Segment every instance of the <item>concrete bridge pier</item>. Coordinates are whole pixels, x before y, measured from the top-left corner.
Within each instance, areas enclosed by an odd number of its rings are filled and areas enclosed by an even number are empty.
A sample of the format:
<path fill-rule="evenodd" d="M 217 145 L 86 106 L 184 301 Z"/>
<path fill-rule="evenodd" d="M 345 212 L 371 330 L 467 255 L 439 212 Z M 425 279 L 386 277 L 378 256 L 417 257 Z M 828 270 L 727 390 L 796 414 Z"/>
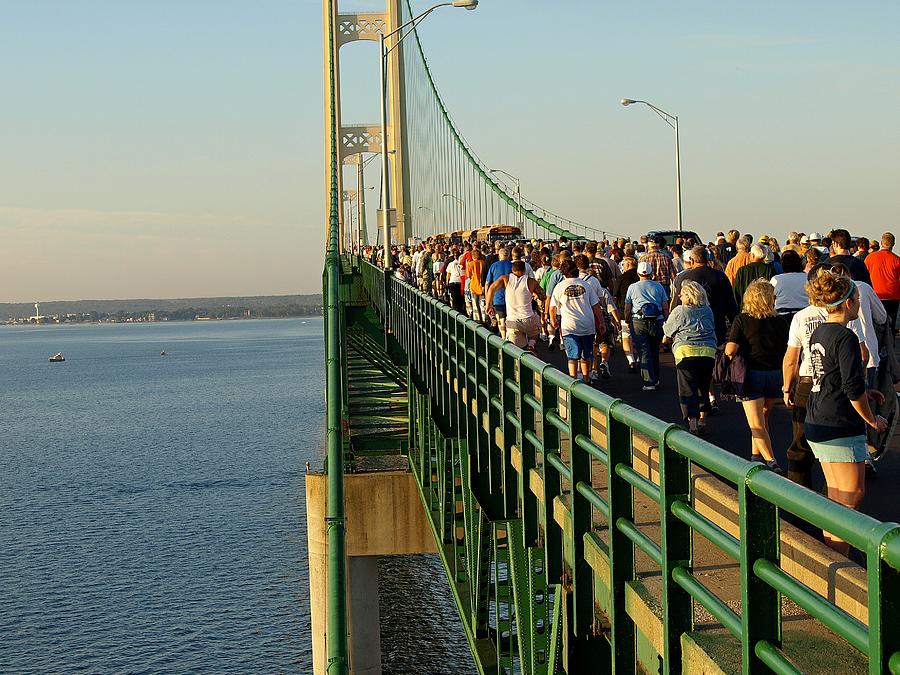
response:
<path fill-rule="evenodd" d="M 345 499 L 350 663 L 351 674 L 359 675 L 381 675 L 380 612 L 378 592 L 378 557 L 385 555 L 404 555 L 436 552 L 435 544 L 412 474 L 405 471 L 347 474 L 344 478 Z M 326 567 L 326 475 L 318 473 L 306 474 L 307 524 L 314 675 L 325 675 L 327 671 L 325 635 L 327 600 Z"/>

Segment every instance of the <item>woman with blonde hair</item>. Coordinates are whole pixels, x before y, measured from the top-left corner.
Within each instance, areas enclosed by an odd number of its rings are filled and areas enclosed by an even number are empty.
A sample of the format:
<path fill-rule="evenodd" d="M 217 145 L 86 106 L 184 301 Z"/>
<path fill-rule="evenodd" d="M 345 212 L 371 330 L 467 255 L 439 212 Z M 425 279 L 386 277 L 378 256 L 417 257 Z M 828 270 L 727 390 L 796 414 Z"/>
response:
<path fill-rule="evenodd" d="M 788 325 L 777 316 L 774 306 L 775 301 L 774 288 L 767 279 L 758 279 L 750 283 L 743 296 L 742 310 L 732 323 L 725 349 L 725 355 L 730 358 L 740 353 L 746 361 L 746 373 L 741 400 L 751 433 L 751 460 L 764 462 L 773 470 L 781 472 L 773 452 L 768 426 L 768 419 L 772 408 L 782 397 L 782 364 L 788 341 Z"/>
<path fill-rule="evenodd" d="M 862 363 L 859 339 L 846 325 L 857 318 L 860 310 L 860 294 L 855 282 L 847 276 L 827 272 L 819 274 L 808 283 L 810 302 L 827 310 L 827 318 L 810 336 L 810 348 L 813 376 L 812 388 L 807 405 L 805 425 L 806 438 L 814 454 L 821 464 L 825 475 L 829 498 L 855 510 L 863 499 L 865 487 L 865 460 L 869 457 L 865 434 L 867 425 L 880 432 L 887 428 L 887 421 L 872 412 L 869 399 L 881 405 L 885 397 L 878 390 L 866 390 L 865 370 Z M 830 533 L 824 531 L 825 543 L 845 555 L 849 552 L 849 544 Z"/>
<path fill-rule="evenodd" d="M 702 436 L 705 431 L 706 415 L 710 410 L 710 402 L 708 396 L 715 360 L 717 342 L 715 330 L 715 319 L 705 290 L 697 281 L 683 280 L 680 287 L 680 304 L 673 309 L 663 326 L 664 335 L 673 340 L 672 351 L 675 358 L 678 394 L 683 417 L 687 422 L 692 433 Z"/>

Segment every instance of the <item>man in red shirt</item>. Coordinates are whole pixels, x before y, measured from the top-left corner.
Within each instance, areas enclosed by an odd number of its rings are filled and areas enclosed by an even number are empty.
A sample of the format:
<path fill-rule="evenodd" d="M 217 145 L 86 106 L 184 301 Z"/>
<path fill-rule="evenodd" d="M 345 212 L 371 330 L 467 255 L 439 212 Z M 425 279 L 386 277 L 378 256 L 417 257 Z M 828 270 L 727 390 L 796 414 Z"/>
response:
<path fill-rule="evenodd" d="M 864 262 L 868 269 L 872 280 L 872 286 L 887 311 L 892 329 L 895 327 L 898 310 L 900 306 L 900 258 L 892 252 L 895 242 L 895 236 L 889 232 L 882 234 L 880 250 L 871 252 L 866 257 Z"/>

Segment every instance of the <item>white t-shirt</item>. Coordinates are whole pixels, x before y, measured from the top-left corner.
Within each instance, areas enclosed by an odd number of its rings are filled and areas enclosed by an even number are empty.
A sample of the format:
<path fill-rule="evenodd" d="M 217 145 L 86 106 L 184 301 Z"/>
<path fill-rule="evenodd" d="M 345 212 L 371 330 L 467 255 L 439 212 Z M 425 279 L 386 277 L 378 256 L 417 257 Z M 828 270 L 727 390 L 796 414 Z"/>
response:
<path fill-rule="evenodd" d="M 801 348 L 800 364 L 798 376 L 811 378 L 813 374 L 809 348 L 811 336 L 817 327 L 827 320 L 827 310 L 822 307 L 811 305 L 796 313 L 792 319 L 789 331 L 788 347 Z M 848 323 L 847 327 L 857 335 L 860 343 L 864 343 L 864 338 L 859 320 L 855 320 Z"/>
<path fill-rule="evenodd" d="M 558 312 L 562 335 L 592 335 L 596 333 L 593 306 L 601 302 L 596 292 L 582 280 L 577 278 L 566 278 L 557 284 L 551 297 L 550 307 L 556 307 Z"/>
<path fill-rule="evenodd" d="M 456 260 L 452 260 L 447 263 L 446 270 L 448 278 L 447 284 L 460 284 L 462 271 L 459 262 Z"/>
<path fill-rule="evenodd" d="M 796 272 L 779 274 L 772 277 L 770 281 L 775 290 L 775 311 L 796 310 L 809 306 L 809 301 L 805 286 L 808 278 L 806 272 Z"/>
<path fill-rule="evenodd" d="M 887 319 L 887 313 L 881 301 L 877 296 L 874 290 L 868 283 L 857 281 L 856 285 L 860 296 L 860 308 L 858 320 L 861 326 L 865 342 L 870 356 L 867 366 L 869 368 L 876 368 L 880 365 L 879 348 L 875 323 L 884 323 Z"/>

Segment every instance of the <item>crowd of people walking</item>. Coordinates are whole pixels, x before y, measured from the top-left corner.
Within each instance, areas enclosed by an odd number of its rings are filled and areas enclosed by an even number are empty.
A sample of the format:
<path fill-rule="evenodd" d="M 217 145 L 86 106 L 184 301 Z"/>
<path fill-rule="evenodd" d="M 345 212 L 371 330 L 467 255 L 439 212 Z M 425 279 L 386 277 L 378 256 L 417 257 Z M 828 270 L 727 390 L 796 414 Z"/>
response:
<path fill-rule="evenodd" d="M 830 498 L 855 509 L 864 495 L 866 469 L 884 448 L 884 436 L 897 404 L 894 386 L 900 375 L 894 352 L 895 327 L 900 299 L 900 258 L 893 252 L 895 237 L 888 231 L 876 240 L 852 236 L 843 228 L 827 234 L 790 232 L 783 247 L 771 236 L 752 237 L 734 230 L 718 233 L 716 241 L 704 243 L 687 238 L 598 241 L 549 240 L 443 243 L 432 241 L 391 248 L 395 275 L 491 327 L 523 349 L 534 350 L 541 340 L 549 351 L 564 350 L 569 374 L 597 387 L 612 377 L 611 354 L 621 348 L 630 374 L 640 374 L 644 392 L 660 389 L 660 354 L 671 351 L 675 365 L 675 386 L 683 420 L 692 433 L 703 435 L 722 395 L 741 402 L 751 437 L 752 457 L 780 473 L 768 427 L 772 408 L 782 404 L 792 409 L 793 437 L 787 452 L 787 476 L 808 487 L 814 461 L 821 462 Z M 372 247 L 363 253 L 379 264 L 384 253 Z M 846 550 L 845 544 L 827 533 L 826 539 L 835 549 Z"/>

